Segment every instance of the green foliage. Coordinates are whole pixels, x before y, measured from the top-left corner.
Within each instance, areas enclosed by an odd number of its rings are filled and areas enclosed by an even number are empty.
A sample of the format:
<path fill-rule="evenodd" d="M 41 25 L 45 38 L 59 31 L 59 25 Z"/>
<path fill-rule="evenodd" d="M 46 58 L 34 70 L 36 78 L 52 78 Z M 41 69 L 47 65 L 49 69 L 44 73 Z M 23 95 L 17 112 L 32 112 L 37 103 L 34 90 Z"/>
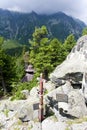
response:
<path fill-rule="evenodd" d="M 2 45 L 2 49 L 5 50 L 6 54 L 8 54 L 12 56 L 20 56 L 24 47 L 25 47 L 25 50 L 28 50 L 29 48 L 29 46 L 23 45 L 21 45 L 18 41 L 14 40 L 12 40 L 8 39 L 10 40 L 5 40 L 3 44 Z"/>
<path fill-rule="evenodd" d="M 7 89 L 7 91 L 11 91 L 11 90 L 10 86 L 12 82 L 16 79 L 16 71 L 14 58 L 13 58 L 10 56 L 4 54 L 4 56 L 2 57 L 0 57 L 1 60 L 2 58 L 3 65 L 1 67 L 1 79 L 4 79 L 4 83 Z M 2 87 L 1 81 L 0 84 Z"/>
<path fill-rule="evenodd" d="M 63 45 L 62 44 L 58 39 L 54 38 L 55 39 L 51 40 L 49 47 L 50 48 L 49 52 L 50 50 L 50 54 L 49 57 L 50 55 L 51 65 L 53 65 L 53 69 L 52 67 L 53 70 L 54 68 L 55 67 L 61 63 L 65 58 L 63 49 Z"/>
<path fill-rule="evenodd" d="M 4 109 L 4 111 L 3 111 L 6 117 L 8 117 L 9 111 L 8 109 Z"/>
<path fill-rule="evenodd" d="M 40 27 L 42 28 L 36 28 L 34 33 L 33 34 L 33 39 L 34 40 L 30 41 L 31 46 L 30 57 L 30 61 L 29 59 L 30 63 L 32 63 L 36 69 L 37 73 L 40 73 L 46 69 L 44 68 L 48 68 L 50 66 L 48 61 L 49 61 L 47 54 L 49 47 L 48 49 L 49 41 L 47 37 L 46 39 L 47 33 L 48 35 L 47 30 L 45 26 Z"/>
<path fill-rule="evenodd" d="M 23 90 L 29 90 L 29 91 L 34 87 L 37 85 L 37 81 L 35 77 L 34 76 L 33 80 L 32 80 L 28 82 L 20 83 L 22 82 L 16 83 L 15 82 L 12 86 L 13 88 L 12 95 L 13 95 L 11 99 L 12 100 L 17 99 L 15 100 L 26 99 L 25 95 L 24 95 L 20 92 Z"/>
<path fill-rule="evenodd" d="M 56 38 L 52 39 L 49 39 L 48 36 L 48 32 L 46 27 L 44 26 L 40 27 L 42 28 L 35 28 L 35 31 L 32 36 L 33 36 L 33 38 L 30 42 L 31 46 L 29 52 L 26 52 L 26 48 L 24 46 L 21 52 L 21 56 L 19 57 L 16 56 L 14 57 L 7 55 L 3 49 L 3 44 L 7 44 L 3 42 L 5 41 L 4 40 L 1 36 L 0 39 L 0 90 L 1 88 L 0 93 L 2 96 L 3 90 L 7 92 L 11 92 L 12 95 L 15 95 L 11 98 L 16 99 L 25 99 L 26 97 L 21 92 L 22 90 L 27 89 L 30 91 L 37 83 L 36 78 L 29 82 L 21 83 L 19 82 L 22 78 L 24 75 L 24 62 L 29 63 L 30 63 L 34 66 L 36 74 L 35 72 L 35 77 L 39 76 L 40 73 L 44 73 L 46 79 L 47 77 L 48 79 L 48 74 L 53 71 L 56 66 L 62 63 L 65 59 L 67 55 L 75 44 L 75 39 L 73 35 L 71 34 L 69 35 L 63 44 L 57 39 Z M 14 45 L 13 48 L 16 48 Z M 11 41 L 9 41 L 10 43 L 11 45 Z M 3 85 L 2 83 L 3 81 Z"/>
<path fill-rule="evenodd" d="M 12 40 L 8 39 L 10 40 L 5 40 L 2 46 L 2 47 L 4 50 L 9 49 L 20 47 L 22 47 L 22 45 L 17 42 L 18 41 Z"/>
<path fill-rule="evenodd" d="M 70 128 L 66 127 L 66 129 L 64 130 L 70 130 Z"/>
<path fill-rule="evenodd" d="M 47 89 L 44 91 L 44 95 L 48 94 L 48 90 Z"/>
<path fill-rule="evenodd" d="M 14 130 L 20 130 L 20 128 L 14 128 Z"/>
<path fill-rule="evenodd" d="M 11 91 L 11 86 L 10 88 L 11 83 L 15 80 L 16 76 L 16 75 L 15 71 L 16 73 L 15 69 L 16 70 L 15 66 L 15 62 L 14 58 L 13 58 L 10 56 L 4 53 L 6 52 L 1 48 L 3 47 L 0 47 L 0 89 L 3 90 L 4 93 L 8 92 L 6 91 Z M 3 45 L 4 40 L 3 42 L 3 40 L 5 39 L 1 38 L 0 39 L 0 45 Z"/>
<path fill-rule="evenodd" d="M 71 44 L 73 41 L 71 43 L 71 41 L 73 38 L 71 34 L 70 38 L 67 38 L 67 41 L 65 42 L 65 46 L 57 39 L 56 38 L 52 39 L 48 39 L 47 34 L 48 34 L 47 31 L 46 27 L 44 27 L 45 31 L 44 30 L 45 34 L 45 36 L 43 32 L 42 34 L 43 30 L 43 25 L 41 28 L 37 28 L 33 34 L 33 38 L 31 42 L 30 40 L 31 46 L 31 47 L 29 59 L 30 63 L 32 63 L 35 69 L 36 69 L 36 73 L 40 74 L 41 72 L 45 74 L 46 77 L 48 77 L 48 74 L 53 71 L 54 68 L 58 65 L 65 59 L 66 55 L 69 50 L 68 49 L 70 49 L 72 45 L 70 46 L 68 45 L 69 46 L 67 50 L 67 53 L 66 51 L 66 47 L 69 41 L 70 39 Z"/>
<path fill-rule="evenodd" d="M 4 41 L 4 38 L 2 37 L 0 37 L 0 47 L 1 47 Z"/>
<path fill-rule="evenodd" d="M 72 48 L 74 47 L 76 43 L 75 38 L 73 34 L 70 34 L 65 40 L 64 44 L 64 48 L 66 51 L 66 56 L 70 53 Z"/>
<path fill-rule="evenodd" d="M 0 67 L 2 67 L 4 63 L 3 62 L 2 57 L 5 57 L 5 54 L 3 52 L 2 45 L 4 41 L 4 38 L 2 37 L 0 37 Z"/>
<path fill-rule="evenodd" d="M 87 27 L 85 27 L 82 31 L 82 36 L 85 35 L 87 35 Z"/>
<path fill-rule="evenodd" d="M 19 100 L 25 100 L 26 98 L 26 96 L 25 95 L 20 92 L 22 91 L 17 91 L 13 97 L 12 95 L 11 101 L 16 100 L 14 99 Z"/>
<path fill-rule="evenodd" d="M 48 33 L 46 26 L 42 26 L 41 28 L 35 28 L 35 32 L 33 34 L 33 40 L 36 42 L 40 42 L 41 39 L 45 37 Z"/>
<path fill-rule="evenodd" d="M 18 57 L 15 57 L 16 65 L 16 71 L 17 81 L 20 81 L 24 75 L 25 74 L 24 70 L 25 71 L 24 65 L 24 61 L 22 56 Z"/>
<path fill-rule="evenodd" d="M 78 20 L 71 18 L 73 17 L 68 16 L 65 14 L 60 12 L 55 14 L 49 15 L 39 15 L 34 12 L 28 13 L 27 14 L 25 13 L 9 12 L 5 10 L 0 11 L 0 35 L 4 36 L 7 39 L 15 39 L 21 42 L 22 44 L 27 43 L 28 43 L 28 39 L 31 39 L 33 31 L 34 31 L 35 26 L 40 27 L 38 26 L 44 25 L 48 28 L 52 37 L 55 37 L 63 41 L 68 36 L 70 32 L 74 32 L 76 38 L 78 38 L 81 34 L 82 29 L 86 26 L 84 23 Z"/>

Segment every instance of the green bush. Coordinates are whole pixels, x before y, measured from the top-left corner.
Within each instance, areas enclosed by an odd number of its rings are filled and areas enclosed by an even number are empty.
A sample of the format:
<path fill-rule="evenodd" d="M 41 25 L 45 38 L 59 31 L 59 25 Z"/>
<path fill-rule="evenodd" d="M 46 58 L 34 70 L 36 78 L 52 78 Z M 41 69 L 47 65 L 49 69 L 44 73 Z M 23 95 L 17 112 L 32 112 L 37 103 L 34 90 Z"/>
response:
<path fill-rule="evenodd" d="M 22 100 L 26 99 L 26 96 L 19 91 L 17 91 L 14 96 L 12 96 L 11 100 L 16 100 L 14 99 L 18 100 Z"/>
<path fill-rule="evenodd" d="M 21 82 L 17 84 L 18 83 L 14 83 L 13 86 L 12 96 L 11 100 L 15 100 L 14 99 L 18 100 L 22 99 L 26 99 L 25 95 L 22 93 L 20 92 L 23 90 L 29 90 L 30 91 L 33 87 L 37 86 L 37 81 L 35 77 L 34 77 L 32 81 L 21 83 Z"/>

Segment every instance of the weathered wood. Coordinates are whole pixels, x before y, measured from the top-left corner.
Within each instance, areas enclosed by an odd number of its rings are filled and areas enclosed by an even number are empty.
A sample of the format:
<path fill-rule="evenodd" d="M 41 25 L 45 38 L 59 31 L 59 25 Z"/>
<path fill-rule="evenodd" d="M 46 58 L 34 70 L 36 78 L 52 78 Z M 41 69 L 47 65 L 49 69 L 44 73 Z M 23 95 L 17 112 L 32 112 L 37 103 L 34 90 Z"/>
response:
<path fill-rule="evenodd" d="M 67 94 L 63 94 L 57 93 L 56 96 L 56 100 L 59 102 L 64 102 L 68 103 L 68 98 Z"/>

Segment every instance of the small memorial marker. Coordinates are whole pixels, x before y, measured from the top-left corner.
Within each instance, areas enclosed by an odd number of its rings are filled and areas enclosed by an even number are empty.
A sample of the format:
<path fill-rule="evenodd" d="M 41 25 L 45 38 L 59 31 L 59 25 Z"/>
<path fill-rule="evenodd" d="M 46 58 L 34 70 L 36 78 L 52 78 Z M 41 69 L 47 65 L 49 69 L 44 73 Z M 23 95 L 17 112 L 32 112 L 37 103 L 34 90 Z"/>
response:
<path fill-rule="evenodd" d="M 37 104 L 33 104 L 33 110 L 38 110 L 39 108 L 39 103 L 35 103 Z"/>
<path fill-rule="evenodd" d="M 57 95 L 56 93 L 56 100 L 59 102 L 64 102 L 68 103 L 68 98 L 67 94 L 62 94 L 58 93 Z"/>

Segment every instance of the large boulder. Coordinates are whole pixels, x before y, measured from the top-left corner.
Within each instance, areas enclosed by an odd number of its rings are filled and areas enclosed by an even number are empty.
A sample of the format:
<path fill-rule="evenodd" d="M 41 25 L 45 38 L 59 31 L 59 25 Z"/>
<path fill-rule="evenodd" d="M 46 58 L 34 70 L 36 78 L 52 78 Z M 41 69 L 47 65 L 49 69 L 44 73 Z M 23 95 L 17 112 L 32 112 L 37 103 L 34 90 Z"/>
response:
<path fill-rule="evenodd" d="M 65 130 L 67 128 L 67 124 L 64 122 L 57 122 L 49 118 L 48 118 L 42 122 L 42 128 L 45 130 Z"/>
<path fill-rule="evenodd" d="M 74 90 L 73 87 L 71 86 L 70 82 L 67 81 L 67 80 L 65 84 L 49 92 L 49 93 L 48 93 L 44 96 L 45 102 L 46 104 L 49 104 L 52 105 L 51 107 L 54 106 L 55 104 L 59 102 L 57 98 L 57 95 L 65 95 L 68 96 L 68 94 L 70 93 L 70 91 Z M 61 100 L 63 102 L 62 99 Z M 62 97 L 63 98 L 63 97 Z M 63 100 L 64 100 L 64 99 Z M 65 100 L 66 100 L 66 99 Z"/>
<path fill-rule="evenodd" d="M 15 113 L 15 111 L 18 118 L 19 119 L 20 119 L 25 122 L 25 121 L 29 121 L 33 119 L 38 119 L 38 115 L 39 103 L 39 98 L 33 97 L 30 96 L 27 100 L 13 100 L 15 101 L 6 100 L 2 102 L 0 102 L 0 110 L 1 112 L 6 111 L 10 112 L 11 111 Z M 34 105 L 36 104 L 36 106 Z M 35 109 L 34 107 L 35 106 Z"/>
<path fill-rule="evenodd" d="M 68 95 L 68 97 L 69 109 L 68 113 L 73 116 L 79 118 L 83 117 L 87 115 L 87 109 L 85 104 L 85 100 L 83 94 L 80 93 L 79 90 L 73 90 L 75 91 L 71 91 Z"/>
<path fill-rule="evenodd" d="M 52 74 L 51 72 L 50 78 L 52 82 L 54 82 L 54 78 L 56 79 L 56 83 L 58 80 L 58 83 L 60 78 L 60 80 L 67 79 L 72 79 L 73 83 L 75 82 L 76 83 L 80 82 L 79 83 L 83 80 L 82 79 L 83 72 L 86 72 L 87 70 L 87 35 L 86 35 L 84 36 L 83 36 L 80 38 L 78 40 L 75 47 L 73 48 L 71 52 L 67 57 L 65 61 L 60 65 L 59 64 L 53 72 Z"/>

